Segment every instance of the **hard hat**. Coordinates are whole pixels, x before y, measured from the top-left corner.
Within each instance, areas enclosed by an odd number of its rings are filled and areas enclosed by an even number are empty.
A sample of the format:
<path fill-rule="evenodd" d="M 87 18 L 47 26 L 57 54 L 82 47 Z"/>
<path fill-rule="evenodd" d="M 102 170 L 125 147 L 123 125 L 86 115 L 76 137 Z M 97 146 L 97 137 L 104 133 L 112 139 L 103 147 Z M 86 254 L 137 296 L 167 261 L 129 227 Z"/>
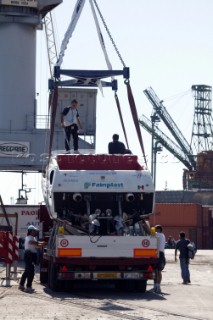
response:
<path fill-rule="evenodd" d="M 38 231 L 38 230 L 34 225 L 30 225 L 29 227 L 28 225 L 28 231 L 33 230 Z"/>

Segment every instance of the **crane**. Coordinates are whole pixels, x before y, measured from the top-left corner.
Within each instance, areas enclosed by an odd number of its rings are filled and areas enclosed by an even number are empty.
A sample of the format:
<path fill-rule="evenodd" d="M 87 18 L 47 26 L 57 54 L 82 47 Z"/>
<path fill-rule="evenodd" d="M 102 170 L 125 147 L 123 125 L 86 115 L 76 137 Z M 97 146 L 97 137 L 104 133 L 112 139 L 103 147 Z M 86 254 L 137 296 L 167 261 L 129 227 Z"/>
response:
<path fill-rule="evenodd" d="M 152 122 L 144 115 L 143 114 L 139 120 L 140 125 L 148 132 L 153 135 L 154 135 L 155 139 L 170 152 L 179 160 L 191 171 L 192 169 L 191 163 L 188 160 L 185 155 L 185 154 L 178 144 L 177 144 L 164 133 L 156 126 L 155 125 L 153 129 Z"/>
<path fill-rule="evenodd" d="M 212 150 L 213 144 L 213 128 L 212 123 L 213 125 L 212 108 L 212 87 L 205 85 L 193 85 L 191 87 L 194 97 L 194 115 L 192 132 L 191 145 L 195 150 L 199 153 L 203 151 L 208 151 Z"/>
<path fill-rule="evenodd" d="M 147 97 L 153 106 L 154 109 L 156 113 L 162 120 L 170 131 L 181 149 L 185 157 L 187 164 L 187 168 L 189 167 L 194 170 L 196 169 L 196 162 L 191 148 L 189 144 L 177 126 L 174 121 L 169 114 L 166 108 L 163 104 L 163 101 L 159 99 L 159 98 L 151 87 L 145 90 L 144 89 L 144 93 Z"/>
<path fill-rule="evenodd" d="M 53 77 L 53 70 L 56 63 L 58 57 L 56 43 L 54 27 L 52 14 L 51 11 L 44 16 L 45 33 L 46 37 L 46 41 L 48 57 L 49 66 L 50 70 L 50 75 L 52 79 Z"/>

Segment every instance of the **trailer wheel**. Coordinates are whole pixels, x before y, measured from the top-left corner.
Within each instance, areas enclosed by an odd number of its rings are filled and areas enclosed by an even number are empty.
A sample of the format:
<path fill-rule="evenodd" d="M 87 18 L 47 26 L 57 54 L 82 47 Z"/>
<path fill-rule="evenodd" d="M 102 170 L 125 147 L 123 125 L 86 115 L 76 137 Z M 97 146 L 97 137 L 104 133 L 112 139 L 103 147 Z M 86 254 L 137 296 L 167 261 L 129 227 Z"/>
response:
<path fill-rule="evenodd" d="M 48 283 L 48 261 L 43 258 L 43 249 L 40 256 L 40 282 L 41 284 L 45 284 Z"/>
<path fill-rule="evenodd" d="M 49 262 L 48 275 L 48 286 L 52 291 L 56 292 L 61 290 L 61 281 L 57 279 L 57 269 L 55 264 L 51 261 Z"/>
<path fill-rule="evenodd" d="M 40 282 L 41 284 L 45 284 L 48 283 L 48 272 L 46 271 L 47 272 L 40 271 Z"/>
<path fill-rule="evenodd" d="M 139 280 L 135 282 L 135 287 L 137 292 L 141 292 L 142 293 L 146 292 L 147 284 L 147 280 Z"/>
<path fill-rule="evenodd" d="M 119 291 L 125 291 L 134 292 L 136 287 L 136 281 L 134 280 L 120 280 L 116 282 L 116 289 Z"/>

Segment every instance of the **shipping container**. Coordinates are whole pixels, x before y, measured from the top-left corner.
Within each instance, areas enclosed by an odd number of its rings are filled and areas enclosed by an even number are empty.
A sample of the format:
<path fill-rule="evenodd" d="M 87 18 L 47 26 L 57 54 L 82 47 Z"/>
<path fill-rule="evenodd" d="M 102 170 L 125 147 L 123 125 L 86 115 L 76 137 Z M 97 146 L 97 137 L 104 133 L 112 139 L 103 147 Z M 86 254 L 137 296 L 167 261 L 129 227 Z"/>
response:
<path fill-rule="evenodd" d="M 161 224 L 165 226 L 184 226 L 192 226 L 196 227 L 200 223 L 201 219 L 201 214 L 202 208 L 200 205 L 196 204 L 168 203 L 157 203 L 155 207 L 155 210 L 156 214 L 150 217 L 150 222 L 152 225 L 160 223 Z"/>
<path fill-rule="evenodd" d="M 150 223 L 151 227 L 157 224 L 162 225 L 164 234 L 165 234 L 167 240 L 170 235 L 177 241 L 179 239 L 179 235 L 180 231 L 184 231 L 186 233 L 186 237 L 195 243 L 198 249 L 213 249 L 213 215 L 211 210 L 211 206 L 203 206 L 200 204 L 173 203 L 157 203 L 155 207 L 155 214 L 150 217 Z"/>

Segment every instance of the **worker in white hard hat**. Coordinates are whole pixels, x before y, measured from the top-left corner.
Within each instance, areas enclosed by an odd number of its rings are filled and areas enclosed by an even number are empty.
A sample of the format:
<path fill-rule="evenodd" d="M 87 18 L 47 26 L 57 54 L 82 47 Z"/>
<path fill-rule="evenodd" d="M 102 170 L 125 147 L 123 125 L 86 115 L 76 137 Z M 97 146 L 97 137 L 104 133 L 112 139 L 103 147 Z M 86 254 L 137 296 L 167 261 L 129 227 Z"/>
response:
<path fill-rule="evenodd" d="M 34 278 L 35 270 L 35 265 L 37 261 L 37 248 L 39 248 L 45 245 L 45 242 L 37 241 L 36 238 L 37 233 L 38 235 L 38 230 L 35 226 L 32 225 L 28 226 L 28 230 L 27 235 L 25 239 L 25 245 L 24 243 L 25 251 L 24 257 L 25 265 L 25 269 L 22 275 L 18 289 L 30 293 L 34 292 L 34 290 L 32 287 L 32 283 Z M 26 287 L 25 289 L 25 283 L 27 280 Z"/>

